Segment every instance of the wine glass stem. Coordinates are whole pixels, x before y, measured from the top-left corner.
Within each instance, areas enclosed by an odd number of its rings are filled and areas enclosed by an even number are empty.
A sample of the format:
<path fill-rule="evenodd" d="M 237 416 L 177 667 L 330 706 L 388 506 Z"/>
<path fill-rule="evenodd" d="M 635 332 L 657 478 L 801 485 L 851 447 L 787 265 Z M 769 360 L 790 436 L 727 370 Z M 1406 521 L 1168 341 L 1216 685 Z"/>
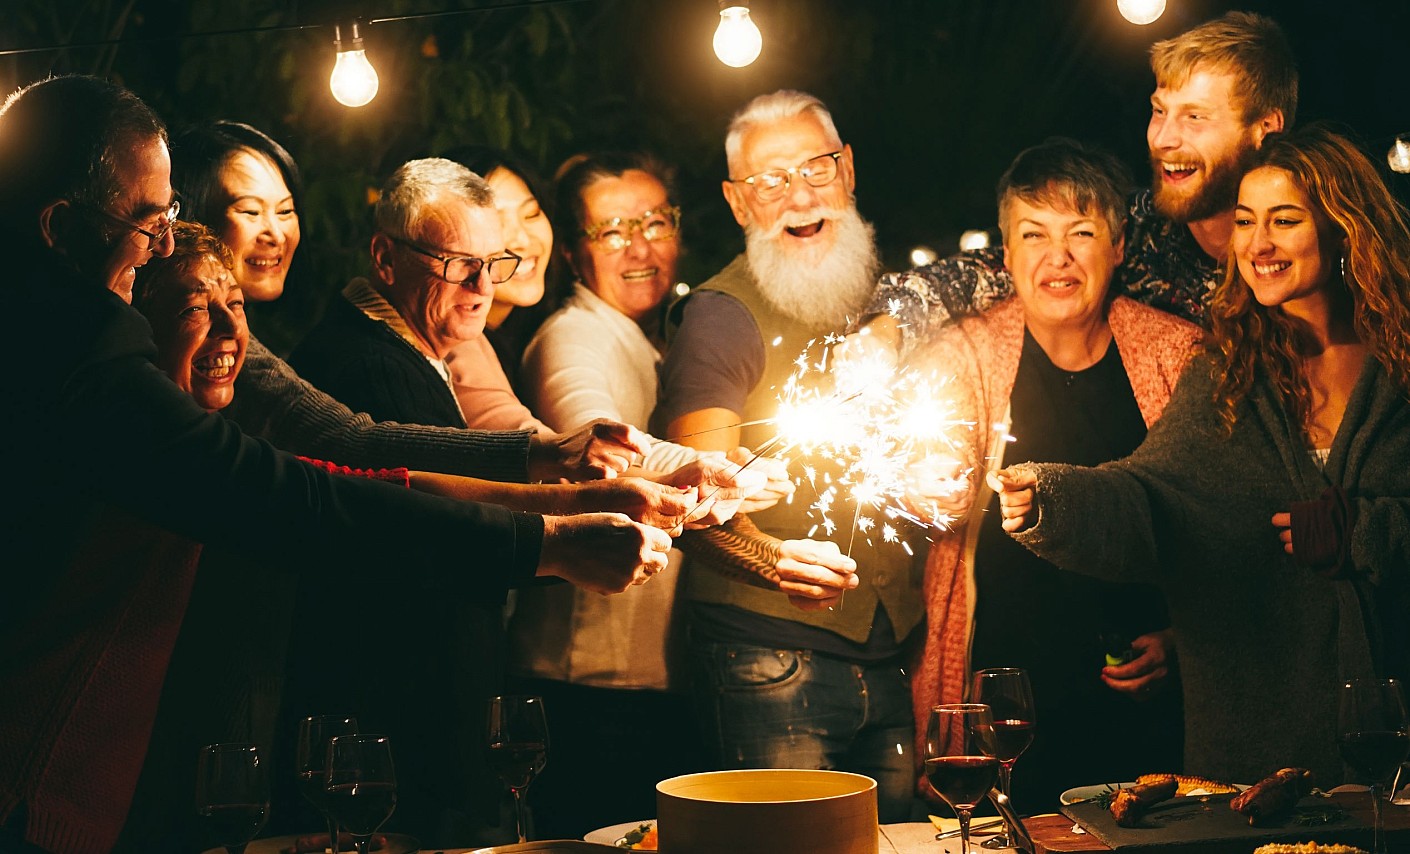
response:
<path fill-rule="evenodd" d="M 370 845 L 372 838 L 370 834 L 366 836 L 354 836 L 354 841 L 358 854 L 369 854 L 370 849 Z"/>
<path fill-rule="evenodd" d="M 338 827 L 335 821 L 330 817 L 325 816 L 325 820 L 327 825 L 329 836 L 329 846 L 328 851 L 332 854 L 339 854 L 339 848 Z"/>
<path fill-rule="evenodd" d="M 960 828 L 961 846 L 960 854 L 971 854 L 970 839 L 970 828 L 971 810 L 956 808 L 956 813 Z"/>
<path fill-rule="evenodd" d="M 1011 800 L 1011 770 L 1014 762 L 1012 760 L 1005 762 L 1001 762 L 999 769 L 999 779 L 1000 791 Z M 1003 837 L 995 840 L 995 847 L 1007 847 L 1011 845 L 1010 841 L 1016 833 L 1005 817 Z"/>
<path fill-rule="evenodd" d="M 1373 812 L 1373 854 L 1386 854 L 1386 850 L 1383 837 L 1382 798 L 1379 784 L 1372 784 L 1371 789 Z"/>
<path fill-rule="evenodd" d="M 523 797 L 522 790 L 518 788 L 511 788 L 514 800 L 516 828 L 519 843 L 527 842 L 523 809 Z"/>

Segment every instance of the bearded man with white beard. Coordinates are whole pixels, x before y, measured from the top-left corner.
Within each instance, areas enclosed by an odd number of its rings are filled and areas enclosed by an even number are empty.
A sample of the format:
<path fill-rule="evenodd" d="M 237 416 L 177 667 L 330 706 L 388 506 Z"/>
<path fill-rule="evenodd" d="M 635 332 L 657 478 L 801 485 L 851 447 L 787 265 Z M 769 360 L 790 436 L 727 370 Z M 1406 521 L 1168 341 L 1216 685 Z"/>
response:
<path fill-rule="evenodd" d="M 910 819 L 915 772 L 905 655 L 923 617 L 920 592 L 921 567 L 895 544 L 874 548 L 858 539 L 850 559 L 833 543 L 809 539 L 811 498 L 801 498 L 708 532 L 691 533 L 677 541 L 689 560 L 682 586 L 687 603 L 693 682 L 710 746 L 722 768 L 828 768 L 865 774 L 878 780 L 879 819 L 884 823 Z M 779 390 L 808 342 L 830 332 L 842 332 L 866 304 L 878 270 L 872 230 L 855 209 L 853 151 L 843 143 L 825 106 L 811 95 L 785 90 L 757 97 L 734 116 L 725 142 L 730 178 L 722 184 L 725 197 L 746 236 L 746 251 L 671 311 L 680 323 L 661 369 L 662 391 L 652 423 L 660 436 L 707 451 L 759 446 L 773 436 L 770 427 L 749 424 L 776 415 Z M 775 589 L 781 580 L 849 592 L 842 607 L 804 610 L 816 602 L 792 600 Z"/>
<path fill-rule="evenodd" d="M 1267 135 L 1292 126 L 1297 106 L 1298 74 L 1288 40 L 1274 19 L 1235 10 L 1151 47 L 1151 65 L 1156 81 L 1147 136 L 1153 179 L 1151 188 L 1131 195 L 1125 237 L 1126 257 L 1113 275 L 1112 290 L 1197 323 L 1203 323 L 1206 299 L 1220 281 L 1232 231 L 1237 189 L 1246 162 Z M 883 275 L 866 310 L 865 339 L 852 338 L 871 349 L 895 348 L 903 354 L 954 319 L 976 314 L 1014 293 L 999 247 L 965 252 L 902 273 Z"/>

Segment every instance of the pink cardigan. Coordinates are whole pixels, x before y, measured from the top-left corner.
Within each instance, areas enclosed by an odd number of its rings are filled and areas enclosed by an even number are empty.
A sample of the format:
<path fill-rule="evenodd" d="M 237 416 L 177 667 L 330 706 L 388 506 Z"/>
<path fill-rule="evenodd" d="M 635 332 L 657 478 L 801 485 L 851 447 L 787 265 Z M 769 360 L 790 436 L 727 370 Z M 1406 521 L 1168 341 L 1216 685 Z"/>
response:
<path fill-rule="evenodd" d="M 1002 467 L 1001 459 L 984 459 L 995 425 L 1008 422 L 1008 409 L 1022 349 L 1025 325 L 1022 304 L 1012 297 L 977 317 L 969 318 L 942 330 L 931 344 L 912 358 L 916 365 L 934 365 L 939 372 L 953 375 L 959 413 L 975 423 L 962 448 L 974 468 L 974 507 L 984 508 L 990 494 L 982 475 L 987 469 Z M 921 656 L 912 672 L 912 695 L 916 726 L 916 756 L 923 759 L 927 715 L 932 704 L 964 702 L 970 676 L 970 651 L 974 611 L 973 538 L 966 518 L 935 540 L 928 555 L 923 587 L 927 608 L 926 638 Z M 1107 320 L 1147 428 L 1160 416 L 1188 359 L 1192 356 L 1203 333 L 1193 324 L 1120 296 L 1111 305 Z"/>

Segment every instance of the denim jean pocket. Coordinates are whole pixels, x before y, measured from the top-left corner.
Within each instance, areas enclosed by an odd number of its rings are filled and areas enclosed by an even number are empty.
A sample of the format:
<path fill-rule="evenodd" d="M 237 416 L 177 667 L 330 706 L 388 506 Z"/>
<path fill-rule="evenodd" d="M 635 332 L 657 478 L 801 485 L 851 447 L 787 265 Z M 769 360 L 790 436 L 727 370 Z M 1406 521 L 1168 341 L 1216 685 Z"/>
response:
<path fill-rule="evenodd" d="M 718 649 L 715 657 L 719 684 L 724 691 L 746 691 L 784 687 L 802 679 L 806 670 L 807 654 L 796 650 L 777 650 L 764 648 L 724 646 Z"/>

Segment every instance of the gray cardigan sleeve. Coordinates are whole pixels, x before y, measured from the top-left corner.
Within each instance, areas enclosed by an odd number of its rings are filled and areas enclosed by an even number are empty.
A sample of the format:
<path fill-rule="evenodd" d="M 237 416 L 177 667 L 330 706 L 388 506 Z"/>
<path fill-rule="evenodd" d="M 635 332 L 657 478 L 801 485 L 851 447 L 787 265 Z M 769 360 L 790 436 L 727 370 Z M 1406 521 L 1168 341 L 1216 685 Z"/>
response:
<path fill-rule="evenodd" d="M 356 413 L 300 378 L 294 370 L 251 336 L 233 404 L 223 413 L 249 434 L 263 438 L 284 450 L 355 467 L 399 467 L 516 482 L 527 480 L 530 431 L 483 431 L 376 422 L 364 413 Z"/>

